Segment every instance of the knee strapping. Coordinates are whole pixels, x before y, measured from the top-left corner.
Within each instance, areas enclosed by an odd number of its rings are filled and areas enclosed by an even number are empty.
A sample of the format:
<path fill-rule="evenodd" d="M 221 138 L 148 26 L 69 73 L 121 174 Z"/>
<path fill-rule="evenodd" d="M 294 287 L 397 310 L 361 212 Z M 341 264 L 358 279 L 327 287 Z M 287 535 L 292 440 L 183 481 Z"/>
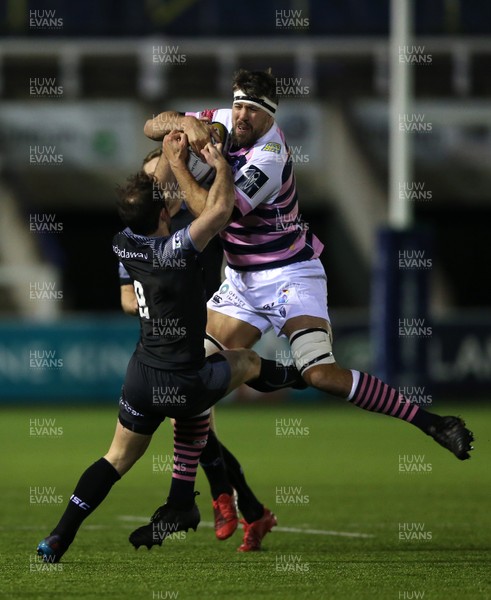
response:
<path fill-rule="evenodd" d="M 298 371 L 302 374 L 311 367 L 321 364 L 331 364 L 335 362 L 332 350 L 332 342 L 330 334 L 326 329 L 320 328 L 308 328 L 299 330 L 293 333 L 289 339 L 293 358 Z"/>

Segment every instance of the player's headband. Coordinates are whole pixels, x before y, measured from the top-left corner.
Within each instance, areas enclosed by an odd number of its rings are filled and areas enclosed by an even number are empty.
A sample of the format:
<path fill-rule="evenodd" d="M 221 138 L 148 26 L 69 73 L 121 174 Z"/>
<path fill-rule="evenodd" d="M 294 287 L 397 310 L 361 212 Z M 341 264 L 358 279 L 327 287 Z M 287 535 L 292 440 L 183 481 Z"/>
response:
<path fill-rule="evenodd" d="M 274 118 L 277 108 L 277 104 L 272 101 L 265 96 L 259 97 L 251 96 L 239 89 L 234 91 L 234 103 L 239 102 L 255 106 L 262 109 Z"/>

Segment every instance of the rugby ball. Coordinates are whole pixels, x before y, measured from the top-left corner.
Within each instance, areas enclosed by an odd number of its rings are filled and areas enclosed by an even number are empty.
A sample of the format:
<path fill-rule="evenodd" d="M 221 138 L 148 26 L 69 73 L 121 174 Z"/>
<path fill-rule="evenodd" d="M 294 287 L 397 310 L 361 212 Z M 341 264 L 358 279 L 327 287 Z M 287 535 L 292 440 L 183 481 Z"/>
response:
<path fill-rule="evenodd" d="M 215 175 L 215 169 L 207 164 L 205 160 L 194 152 L 191 147 L 188 147 L 189 153 L 187 164 L 187 167 L 198 184 L 211 184 Z M 224 155 L 228 149 L 229 143 L 229 135 L 223 124 L 218 122 L 214 122 L 210 125 L 219 135 L 221 143 L 223 144 Z M 215 143 L 215 139 L 211 138 L 211 142 Z"/>

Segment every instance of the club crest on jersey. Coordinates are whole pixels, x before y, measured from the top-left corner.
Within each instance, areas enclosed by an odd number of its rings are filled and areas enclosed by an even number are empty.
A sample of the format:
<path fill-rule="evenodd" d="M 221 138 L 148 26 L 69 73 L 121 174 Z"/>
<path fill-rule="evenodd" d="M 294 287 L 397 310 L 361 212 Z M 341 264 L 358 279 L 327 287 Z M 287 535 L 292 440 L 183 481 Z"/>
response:
<path fill-rule="evenodd" d="M 252 199 L 268 180 L 269 178 L 263 171 L 254 165 L 250 165 L 244 172 L 242 176 L 235 182 L 236 187 L 240 189 L 247 196 Z"/>
<path fill-rule="evenodd" d="M 175 250 L 181 248 L 182 244 L 182 236 L 181 231 L 179 231 L 174 234 L 172 241 L 172 246 L 173 250 Z"/>
<path fill-rule="evenodd" d="M 280 154 L 281 150 L 281 144 L 274 142 L 267 142 L 261 149 L 262 151 L 266 151 L 275 153 Z"/>

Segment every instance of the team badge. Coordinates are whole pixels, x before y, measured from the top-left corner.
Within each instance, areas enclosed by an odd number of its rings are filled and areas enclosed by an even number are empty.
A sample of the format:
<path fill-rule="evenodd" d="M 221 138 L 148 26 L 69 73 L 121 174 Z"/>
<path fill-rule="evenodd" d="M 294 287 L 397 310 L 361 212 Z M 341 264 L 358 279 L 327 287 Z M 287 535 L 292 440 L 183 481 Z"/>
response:
<path fill-rule="evenodd" d="M 181 232 L 179 229 L 174 235 L 172 239 L 172 246 L 173 250 L 175 250 L 181 248 L 182 244 L 182 237 Z"/>
<path fill-rule="evenodd" d="M 281 144 L 274 142 L 267 142 L 261 149 L 262 151 L 266 151 L 275 153 L 280 154 L 281 150 Z"/>

